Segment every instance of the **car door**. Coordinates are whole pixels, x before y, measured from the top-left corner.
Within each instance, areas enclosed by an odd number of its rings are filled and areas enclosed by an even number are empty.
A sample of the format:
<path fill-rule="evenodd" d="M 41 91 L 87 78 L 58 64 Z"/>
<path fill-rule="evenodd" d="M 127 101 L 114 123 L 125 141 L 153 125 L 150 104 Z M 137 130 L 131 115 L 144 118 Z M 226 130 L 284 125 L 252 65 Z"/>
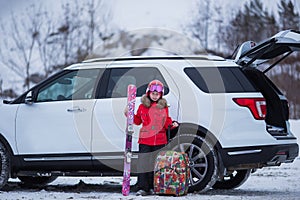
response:
<path fill-rule="evenodd" d="M 91 123 L 92 113 L 95 102 L 95 87 L 101 73 L 101 69 L 91 69 L 87 70 L 66 70 L 55 77 L 45 82 L 28 93 L 26 98 L 31 98 L 30 95 L 33 95 L 31 103 L 20 103 L 16 118 L 16 133 L 17 147 L 20 154 L 26 155 L 25 160 L 43 161 L 56 160 L 90 160 L 91 140 Z"/>
<path fill-rule="evenodd" d="M 149 82 L 155 79 L 161 80 L 165 86 L 165 97 L 170 105 L 175 105 L 170 108 L 170 116 L 175 120 L 177 119 L 178 107 L 177 109 L 178 101 L 178 89 L 164 67 L 156 64 L 148 65 L 144 64 L 136 65 L 130 65 L 128 67 L 120 66 L 111 66 L 107 69 L 105 81 L 106 85 L 102 93 L 97 100 L 94 111 L 93 120 L 93 133 L 92 150 L 95 160 L 99 160 L 103 163 L 110 165 L 114 159 L 120 160 L 123 159 L 125 140 L 125 133 L 126 119 L 123 112 L 127 103 L 127 88 L 128 84 L 135 84 L 137 87 L 137 95 L 135 111 L 136 111 L 140 103 L 140 98 L 145 92 Z M 132 150 L 137 152 L 138 148 L 137 142 L 140 126 L 134 126 L 135 130 L 132 143 Z M 115 166 L 115 168 L 122 167 L 120 166 Z"/>

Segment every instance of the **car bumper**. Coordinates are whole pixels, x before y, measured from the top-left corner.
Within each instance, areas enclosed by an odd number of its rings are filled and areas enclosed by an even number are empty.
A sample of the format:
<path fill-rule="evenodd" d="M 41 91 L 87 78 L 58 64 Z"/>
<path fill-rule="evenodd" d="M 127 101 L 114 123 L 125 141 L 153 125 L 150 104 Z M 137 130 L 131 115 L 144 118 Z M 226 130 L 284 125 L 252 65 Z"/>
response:
<path fill-rule="evenodd" d="M 293 143 L 291 144 L 280 145 L 260 146 L 256 146 L 237 148 L 230 148 L 222 149 L 221 155 L 224 167 L 228 168 L 232 167 L 236 169 L 239 168 L 259 168 L 269 166 L 278 166 L 282 163 L 288 163 L 293 162 L 298 155 L 299 151 L 299 147 L 297 143 Z"/>

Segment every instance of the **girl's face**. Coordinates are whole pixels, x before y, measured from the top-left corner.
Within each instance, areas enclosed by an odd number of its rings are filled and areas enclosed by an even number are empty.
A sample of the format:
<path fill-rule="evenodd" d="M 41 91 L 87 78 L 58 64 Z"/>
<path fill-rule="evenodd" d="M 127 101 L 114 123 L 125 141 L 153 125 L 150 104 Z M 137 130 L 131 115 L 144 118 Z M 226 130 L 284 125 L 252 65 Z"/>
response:
<path fill-rule="evenodd" d="M 158 101 L 160 99 L 161 95 L 161 93 L 154 91 L 155 92 L 150 92 L 150 99 L 153 101 Z"/>

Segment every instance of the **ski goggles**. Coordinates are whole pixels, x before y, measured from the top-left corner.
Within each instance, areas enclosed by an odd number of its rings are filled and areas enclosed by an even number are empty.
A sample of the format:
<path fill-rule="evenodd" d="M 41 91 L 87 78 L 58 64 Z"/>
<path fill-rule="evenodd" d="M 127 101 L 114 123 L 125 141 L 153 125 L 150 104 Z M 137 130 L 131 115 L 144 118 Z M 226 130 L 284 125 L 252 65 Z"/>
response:
<path fill-rule="evenodd" d="M 158 92 L 162 92 L 163 90 L 163 86 L 159 85 L 150 85 L 149 90 L 151 92 L 157 91 Z"/>

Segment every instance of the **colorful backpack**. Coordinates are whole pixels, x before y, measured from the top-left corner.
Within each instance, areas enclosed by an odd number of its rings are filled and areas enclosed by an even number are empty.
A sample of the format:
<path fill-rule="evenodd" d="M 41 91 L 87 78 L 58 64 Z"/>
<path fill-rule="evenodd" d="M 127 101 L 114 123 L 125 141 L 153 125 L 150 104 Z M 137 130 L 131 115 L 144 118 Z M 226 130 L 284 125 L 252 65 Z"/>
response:
<path fill-rule="evenodd" d="M 177 196 L 186 195 L 188 191 L 190 171 L 188 164 L 189 163 L 187 154 L 183 152 L 169 151 L 161 151 L 157 156 L 155 164 L 154 175 L 154 190 L 155 194 L 162 195 L 172 195 Z"/>

